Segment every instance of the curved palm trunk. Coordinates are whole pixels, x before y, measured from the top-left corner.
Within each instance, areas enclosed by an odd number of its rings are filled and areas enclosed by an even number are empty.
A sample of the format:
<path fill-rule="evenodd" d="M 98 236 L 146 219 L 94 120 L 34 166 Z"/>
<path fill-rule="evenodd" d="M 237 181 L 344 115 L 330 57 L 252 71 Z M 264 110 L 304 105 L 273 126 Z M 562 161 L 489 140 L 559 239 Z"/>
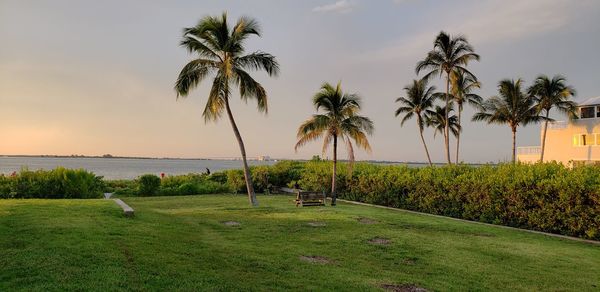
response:
<path fill-rule="evenodd" d="M 544 125 L 542 140 L 541 149 L 540 162 L 543 162 L 544 160 L 544 156 L 546 140 L 546 136 L 548 123 L 549 111 L 546 111 L 546 116 L 545 114 L 546 119 Z"/>
<path fill-rule="evenodd" d="M 422 123 L 420 115 L 418 115 L 417 118 L 417 125 L 419 129 L 420 137 L 421 139 L 425 150 L 429 165 L 432 166 L 432 163 L 425 140 L 424 141 L 423 130 L 420 123 Z"/>
<path fill-rule="evenodd" d="M 333 135 L 333 164 L 332 181 L 332 185 L 331 194 L 332 200 L 331 205 L 334 206 L 336 205 L 336 185 L 337 165 L 337 135 Z"/>
<path fill-rule="evenodd" d="M 516 161 L 516 127 L 512 127 L 512 163 L 514 164 Z"/>
<path fill-rule="evenodd" d="M 230 108 L 229 103 L 228 96 L 225 99 L 225 104 L 227 113 L 232 127 L 239 145 L 242 157 L 243 163 L 244 172 L 244 176 L 246 184 L 249 201 L 253 206 L 258 206 L 258 201 L 257 201 L 253 186 L 250 172 L 247 161 L 245 147 L 241 136 L 237 126 Z"/>
<path fill-rule="evenodd" d="M 447 72 L 446 89 L 446 98 L 445 119 L 446 121 L 444 129 L 445 147 L 446 156 L 448 164 L 451 165 L 450 151 L 449 142 L 449 121 L 448 123 L 449 117 L 449 102 L 450 98 L 449 93 L 449 82 L 450 84 L 449 76 L 450 72 Z"/>
<path fill-rule="evenodd" d="M 460 141 L 461 125 L 461 118 L 462 108 L 460 104 L 458 106 L 458 121 L 459 131 L 457 132 L 456 139 L 456 157 L 455 164 L 458 164 L 459 162 L 459 155 Z"/>

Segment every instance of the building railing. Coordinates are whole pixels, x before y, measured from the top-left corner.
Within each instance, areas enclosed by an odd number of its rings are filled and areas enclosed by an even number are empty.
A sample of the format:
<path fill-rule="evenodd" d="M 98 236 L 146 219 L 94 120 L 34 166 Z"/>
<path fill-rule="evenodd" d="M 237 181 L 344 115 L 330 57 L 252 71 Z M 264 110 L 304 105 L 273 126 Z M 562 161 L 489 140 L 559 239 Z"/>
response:
<path fill-rule="evenodd" d="M 554 121 L 549 123 L 548 126 L 549 129 L 563 129 L 567 128 L 569 122 L 567 121 Z"/>
<path fill-rule="evenodd" d="M 520 155 L 540 155 L 541 153 L 541 147 L 539 146 L 528 146 L 524 147 L 517 147 L 517 154 Z"/>

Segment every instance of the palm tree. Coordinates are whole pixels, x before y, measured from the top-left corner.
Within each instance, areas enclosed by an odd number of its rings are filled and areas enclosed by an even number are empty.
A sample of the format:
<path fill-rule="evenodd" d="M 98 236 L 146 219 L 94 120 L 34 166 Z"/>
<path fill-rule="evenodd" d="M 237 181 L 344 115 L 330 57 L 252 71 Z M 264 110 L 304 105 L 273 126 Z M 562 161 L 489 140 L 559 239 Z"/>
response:
<path fill-rule="evenodd" d="M 464 36 L 458 36 L 452 37 L 443 31 L 441 31 L 434 41 L 434 48 L 427 55 L 425 59 L 417 63 L 416 70 L 417 75 L 424 70 L 430 70 L 423 78 L 428 79 L 436 75 L 442 76 L 445 72 L 446 76 L 446 92 L 445 109 L 449 109 L 450 97 L 450 75 L 452 71 L 458 71 L 467 75 L 476 80 L 476 78 L 466 67 L 470 61 L 480 59 L 479 55 L 475 53 L 473 48 Z M 446 156 L 448 164 L 451 164 L 449 140 L 449 129 L 447 126 L 444 130 Z M 448 117 L 448 111 L 444 115 Z"/>
<path fill-rule="evenodd" d="M 458 125 L 461 125 L 461 116 L 463 109 L 464 102 L 474 106 L 478 106 L 482 103 L 482 98 L 478 95 L 471 92 L 476 88 L 480 88 L 481 84 L 474 78 L 463 72 L 455 70 L 451 73 L 450 77 L 451 81 L 451 94 L 458 107 Z M 456 158 L 455 163 L 459 163 L 460 135 L 460 130 L 456 136 Z"/>
<path fill-rule="evenodd" d="M 433 110 L 430 109 L 426 110 L 425 120 L 426 126 L 434 128 L 434 138 L 438 132 L 445 136 L 446 132 L 445 131 L 447 127 L 451 133 L 455 136 L 457 136 L 461 129 L 461 127 L 458 123 L 458 119 L 456 115 L 453 114 L 446 117 L 446 113 L 451 114 L 454 110 L 451 103 L 448 108 L 436 105 Z"/>
<path fill-rule="evenodd" d="M 567 114 L 571 118 L 576 118 L 576 104 L 569 99 L 576 94 L 575 89 L 571 86 L 566 85 L 566 78 L 556 74 L 551 80 L 547 75 L 542 75 L 537 78 L 532 86 L 528 90 L 529 94 L 535 97 L 539 111 L 544 113 L 545 118 L 542 138 L 540 162 L 543 162 L 544 157 L 547 127 L 549 121 L 553 121 L 549 117 L 550 109 L 555 108 L 559 110 L 559 111 Z"/>
<path fill-rule="evenodd" d="M 522 92 L 522 79 L 517 79 L 516 81 L 506 79 L 499 82 L 498 88 L 499 96 L 494 96 L 483 102 L 481 108 L 483 110 L 477 113 L 473 116 L 473 121 L 485 121 L 489 124 L 508 124 L 512 132 L 512 162 L 515 163 L 516 159 L 516 134 L 518 126 L 538 122 L 544 118 L 540 116 L 533 97 Z"/>
<path fill-rule="evenodd" d="M 332 197 L 332 206 L 336 205 L 336 185 L 337 163 L 337 151 L 338 139 L 345 143 L 347 148 L 350 163 L 354 162 L 354 148 L 352 141 L 359 147 L 371 153 L 371 148 L 367 136 L 372 134 L 374 130 L 373 122 L 368 118 L 357 114 L 361 108 L 360 97 L 356 94 L 344 93 L 341 88 L 341 82 L 335 87 L 328 83 L 324 83 L 318 92 L 313 96 L 313 103 L 317 112 L 321 109 L 325 110 L 323 114 L 315 113 L 312 117 L 301 124 L 298 130 L 297 135 L 298 140 L 295 146 L 295 150 L 309 142 L 323 137 L 323 154 L 327 151 L 329 144 L 333 143 L 333 167 L 331 197 Z"/>
<path fill-rule="evenodd" d="M 246 157 L 246 153 L 243 141 L 233 116 L 230 106 L 231 85 L 238 86 L 241 100 L 256 99 L 259 112 L 267 113 L 267 94 L 263 86 L 252 78 L 248 71 L 265 70 L 269 76 L 276 76 L 279 71 L 279 66 L 274 56 L 261 51 L 245 54 L 244 41 L 252 35 L 260 36 L 260 29 L 258 23 L 254 19 L 242 16 L 232 28 L 227 24 L 227 14 L 223 13 L 221 17 L 206 16 L 200 20 L 196 26 L 184 29 L 181 45 L 191 53 L 195 53 L 198 57 L 185 65 L 181 71 L 175 84 L 175 90 L 178 96 L 186 97 L 192 89 L 198 86 L 202 80 L 214 73 L 212 85 L 203 114 L 205 122 L 218 120 L 225 110 L 228 117 L 239 145 L 243 161 L 244 173 L 249 200 L 253 206 L 258 206 Z"/>
<path fill-rule="evenodd" d="M 429 164 L 431 167 L 432 163 L 426 143 L 423 136 L 424 124 L 424 115 L 427 110 L 431 108 L 436 97 L 434 93 L 436 87 L 432 86 L 428 87 L 428 82 L 425 78 L 420 80 L 413 80 L 412 86 L 411 84 L 403 88 L 407 97 L 400 97 L 395 100 L 402 105 L 394 112 L 396 117 L 403 113 L 404 115 L 401 121 L 401 126 L 403 126 L 405 122 L 415 116 L 416 116 L 416 122 Z"/>

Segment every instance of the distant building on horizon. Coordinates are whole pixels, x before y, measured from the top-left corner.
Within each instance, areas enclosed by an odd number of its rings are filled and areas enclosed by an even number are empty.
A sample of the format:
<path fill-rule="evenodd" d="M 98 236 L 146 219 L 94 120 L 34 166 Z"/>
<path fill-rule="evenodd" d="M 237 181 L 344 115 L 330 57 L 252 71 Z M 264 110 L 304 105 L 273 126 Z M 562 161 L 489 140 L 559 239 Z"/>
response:
<path fill-rule="evenodd" d="M 568 121 L 557 121 L 548 124 L 544 157 L 544 162 L 557 161 L 569 166 L 575 166 L 589 164 L 600 164 L 600 96 L 585 100 L 587 101 L 578 104 L 577 109 L 579 118 Z M 541 151 L 541 146 L 517 147 L 517 157 L 518 161 L 528 163 L 534 163 L 540 161 Z M 541 127 L 540 136 L 540 146 L 543 135 L 543 127 Z"/>
<path fill-rule="evenodd" d="M 272 159 L 271 160 L 270 156 L 265 155 L 263 156 L 258 156 L 257 159 L 259 161 L 271 161 Z"/>

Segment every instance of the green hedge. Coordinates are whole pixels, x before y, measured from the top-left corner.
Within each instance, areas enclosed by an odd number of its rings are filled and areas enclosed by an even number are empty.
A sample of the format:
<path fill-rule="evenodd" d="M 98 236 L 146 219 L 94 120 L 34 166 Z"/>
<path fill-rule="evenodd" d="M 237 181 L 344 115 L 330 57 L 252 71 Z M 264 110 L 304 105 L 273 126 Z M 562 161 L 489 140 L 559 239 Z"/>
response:
<path fill-rule="evenodd" d="M 31 171 L 24 169 L 13 176 L 8 176 L 0 175 L 0 198 L 101 198 L 104 187 L 102 177 L 99 177 L 90 172 L 80 169 L 75 169 L 56 168 L 56 169 L 47 171 L 43 170 Z"/>
<path fill-rule="evenodd" d="M 560 164 L 552 163 L 529 165 L 519 164 L 515 165 L 509 164 L 476 167 L 461 165 L 455 166 L 412 168 L 404 166 L 387 166 L 360 163 L 354 166 L 352 176 L 347 176 L 347 166 L 340 167 L 338 191 L 340 198 L 458 218 L 593 239 L 600 239 L 600 167 L 589 166 L 570 169 Z M 306 164 L 299 185 L 304 189 L 318 191 L 330 189 L 331 163 L 319 163 L 311 162 Z"/>
<path fill-rule="evenodd" d="M 393 165 L 382 165 L 366 163 L 353 164 L 351 176 L 348 164 L 340 163 L 338 167 L 337 188 L 339 198 L 476 221 L 600 240 L 600 166 L 588 166 L 571 169 L 557 163 L 533 164 L 508 164 L 475 166 L 461 165 L 421 168 Z M 314 191 L 331 191 L 332 162 L 324 161 L 282 162 L 270 167 L 252 167 L 253 181 L 257 191 L 262 191 L 266 185 L 279 186 L 290 186 L 297 182 L 302 189 Z M 245 192 L 242 170 L 226 171 L 229 183 L 240 192 Z"/>
<path fill-rule="evenodd" d="M 228 183 L 226 172 L 219 172 L 210 175 L 193 173 L 182 175 L 167 176 L 162 179 L 153 174 L 145 174 L 134 180 L 112 180 L 106 181 L 106 191 L 115 193 L 120 196 L 160 196 L 183 195 L 213 194 L 224 193 L 232 193 L 232 188 Z"/>

